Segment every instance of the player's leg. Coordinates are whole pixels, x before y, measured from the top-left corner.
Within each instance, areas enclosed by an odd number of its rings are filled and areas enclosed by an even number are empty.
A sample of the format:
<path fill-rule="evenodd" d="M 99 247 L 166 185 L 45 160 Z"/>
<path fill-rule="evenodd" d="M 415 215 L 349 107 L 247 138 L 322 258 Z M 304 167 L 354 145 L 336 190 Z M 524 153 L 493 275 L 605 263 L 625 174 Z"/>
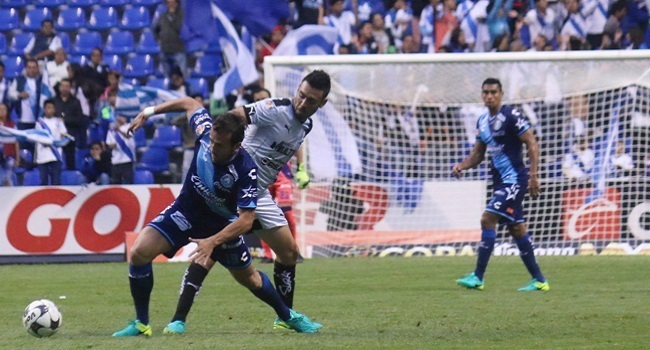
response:
<path fill-rule="evenodd" d="M 183 334 L 185 331 L 185 327 L 186 319 L 195 299 L 198 294 L 207 275 L 214 265 L 216 263 L 212 260 L 208 259 L 206 266 L 194 263 L 190 263 L 186 270 L 181 283 L 179 298 L 174 316 L 171 321 L 163 331 L 164 334 Z"/>
<path fill-rule="evenodd" d="M 495 244 L 496 236 L 496 229 L 500 216 L 492 212 L 486 210 L 481 217 L 481 240 L 479 244 L 476 267 L 474 272 L 462 278 L 457 280 L 457 283 L 465 287 L 482 290 L 484 286 L 484 275 Z"/>
<path fill-rule="evenodd" d="M 529 273 L 530 273 L 533 279 L 529 284 L 519 289 L 519 291 L 536 291 L 534 290 L 548 291 L 550 288 L 548 283 L 543 275 L 534 255 L 534 247 L 527 231 L 526 225 L 522 222 L 517 224 L 508 226 L 509 233 L 512 236 L 516 243 L 520 252 L 520 256 Z"/>
<path fill-rule="evenodd" d="M 154 283 L 153 272 L 151 263 L 156 256 L 167 251 L 171 250 L 172 246 L 162 233 L 155 228 L 147 225 L 139 234 L 130 252 L 131 260 L 129 267 L 129 276 L 130 288 L 136 311 L 136 320 L 124 329 L 113 334 L 113 336 L 134 336 L 142 334 L 150 337 L 152 333 L 149 323 L 149 302 Z"/>

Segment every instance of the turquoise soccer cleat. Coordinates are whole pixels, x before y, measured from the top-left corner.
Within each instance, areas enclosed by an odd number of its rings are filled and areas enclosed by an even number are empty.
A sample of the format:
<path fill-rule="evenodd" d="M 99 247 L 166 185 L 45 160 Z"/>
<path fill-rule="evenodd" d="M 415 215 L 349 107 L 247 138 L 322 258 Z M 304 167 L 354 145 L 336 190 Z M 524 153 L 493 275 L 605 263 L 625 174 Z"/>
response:
<path fill-rule="evenodd" d="M 480 279 L 472 272 L 472 273 L 467 275 L 463 278 L 458 279 L 456 280 L 457 284 L 458 284 L 465 287 L 469 289 L 483 290 L 484 288 L 484 282 Z"/>
<path fill-rule="evenodd" d="M 152 330 L 150 325 L 146 325 L 137 320 L 129 322 L 128 326 L 122 330 L 114 333 L 112 336 L 117 337 L 121 337 L 136 336 L 143 335 L 148 337 L 152 335 Z"/>
<path fill-rule="evenodd" d="M 523 287 L 518 289 L 518 291 L 549 291 L 550 287 L 547 281 L 543 282 L 539 282 L 538 280 L 534 279 L 533 279 L 529 284 Z"/>
<path fill-rule="evenodd" d="M 314 333 L 318 332 L 318 329 L 323 328 L 322 324 L 313 322 L 306 316 L 299 313 L 291 309 L 291 318 L 285 322 L 289 327 L 289 328 L 294 330 L 299 333 Z M 275 324 L 274 327 L 275 330 Z"/>
<path fill-rule="evenodd" d="M 185 332 L 185 322 L 178 320 L 170 323 L 164 328 L 163 333 L 164 334 L 184 334 Z"/>

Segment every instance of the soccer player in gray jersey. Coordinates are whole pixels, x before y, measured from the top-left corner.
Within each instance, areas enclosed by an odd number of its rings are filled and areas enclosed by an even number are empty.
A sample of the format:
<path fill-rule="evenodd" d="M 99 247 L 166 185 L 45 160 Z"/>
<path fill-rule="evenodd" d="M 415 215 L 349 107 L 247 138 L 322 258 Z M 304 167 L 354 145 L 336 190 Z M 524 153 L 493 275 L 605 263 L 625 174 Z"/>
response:
<path fill-rule="evenodd" d="M 316 70 L 304 77 L 293 99 L 266 99 L 229 111 L 238 115 L 249 124 L 242 146 L 250 155 L 258 166 L 257 173 L 258 192 L 254 231 L 276 254 L 274 273 L 275 286 L 283 301 L 290 309 L 293 305 L 293 298 L 295 287 L 295 267 L 300 253 L 296 242 L 292 235 L 283 212 L 271 197 L 268 188 L 276 179 L 281 169 L 295 154 L 314 124 L 310 118 L 320 108 L 326 104 L 331 84 L 329 75 L 321 70 Z M 215 262 L 209 259 L 202 265 L 191 263 L 186 272 L 181 285 L 181 293 L 175 314 L 171 322 L 165 330 L 166 333 L 185 333 L 185 319 L 198 292 L 205 278 Z M 277 317 L 274 323 L 274 329 L 290 329 L 286 322 Z"/>

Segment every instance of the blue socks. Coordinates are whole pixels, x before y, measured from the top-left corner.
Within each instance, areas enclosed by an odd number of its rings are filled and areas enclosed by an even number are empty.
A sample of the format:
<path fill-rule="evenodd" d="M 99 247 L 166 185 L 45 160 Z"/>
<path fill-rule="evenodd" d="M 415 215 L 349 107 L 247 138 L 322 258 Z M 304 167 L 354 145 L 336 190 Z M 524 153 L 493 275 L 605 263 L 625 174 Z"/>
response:
<path fill-rule="evenodd" d="M 515 240 L 517 245 L 520 252 L 520 256 L 527 269 L 533 278 L 542 283 L 546 281 L 536 261 L 534 253 L 534 248 L 528 234 L 526 234 L 520 238 Z"/>
<path fill-rule="evenodd" d="M 149 302 L 154 283 L 152 267 L 151 262 L 142 266 L 137 266 L 129 265 L 129 275 L 131 294 L 134 301 L 136 312 L 136 316 L 139 321 L 145 325 L 149 325 Z"/>
<path fill-rule="evenodd" d="M 252 290 L 251 291 L 255 296 L 269 305 L 276 311 L 276 313 L 281 320 L 286 321 L 290 319 L 290 308 L 285 305 L 280 296 L 271 282 L 264 272 L 258 271 L 262 279 L 262 286 L 260 289 Z"/>
<path fill-rule="evenodd" d="M 478 250 L 478 256 L 476 268 L 474 272 L 477 277 L 482 280 L 495 244 L 496 236 L 496 229 L 482 229 L 481 241 Z"/>

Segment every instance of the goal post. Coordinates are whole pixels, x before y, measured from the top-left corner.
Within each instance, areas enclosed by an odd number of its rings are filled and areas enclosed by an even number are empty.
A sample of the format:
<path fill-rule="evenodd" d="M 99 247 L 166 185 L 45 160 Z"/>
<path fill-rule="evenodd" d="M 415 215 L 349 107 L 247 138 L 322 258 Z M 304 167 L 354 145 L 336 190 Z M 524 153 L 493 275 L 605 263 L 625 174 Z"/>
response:
<path fill-rule="evenodd" d="M 491 181 L 487 160 L 457 180 L 450 175 L 452 166 L 466 157 L 474 146 L 476 119 L 486 111 L 480 96 L 481 82 L 488 77 L 500 78 L 505 95 L 502 104 L 514 106 L 527 117 L 535 132 L 540 150 L 539 174 L 543 193 L 538 199 L 526 198 L 524 202 L 528 228 L 538 248 L 536 253 L 549 255 L 650 253 L 650 76 L 650 55 L 642 51 L 574 52 L 319 56 L 265 57 L 265 86 L 277 97 L 292 97 L 302 79 L 310 70 L 323 69 L 332 76 L 332 88 L 327 105 L 314 116 L 314 129 L 305 141 L 308 169 L 312 175 L 312 186 L 307 190 L 296 192 L 294 210 L 298 223 L 298 241 L 305 256 L 412 255 L 448 255 L 475 254 L 480 235 L 480 217 L 491 194 Z M 516 246 L 500 229 L 495 255 L 518 254 Z"/>

